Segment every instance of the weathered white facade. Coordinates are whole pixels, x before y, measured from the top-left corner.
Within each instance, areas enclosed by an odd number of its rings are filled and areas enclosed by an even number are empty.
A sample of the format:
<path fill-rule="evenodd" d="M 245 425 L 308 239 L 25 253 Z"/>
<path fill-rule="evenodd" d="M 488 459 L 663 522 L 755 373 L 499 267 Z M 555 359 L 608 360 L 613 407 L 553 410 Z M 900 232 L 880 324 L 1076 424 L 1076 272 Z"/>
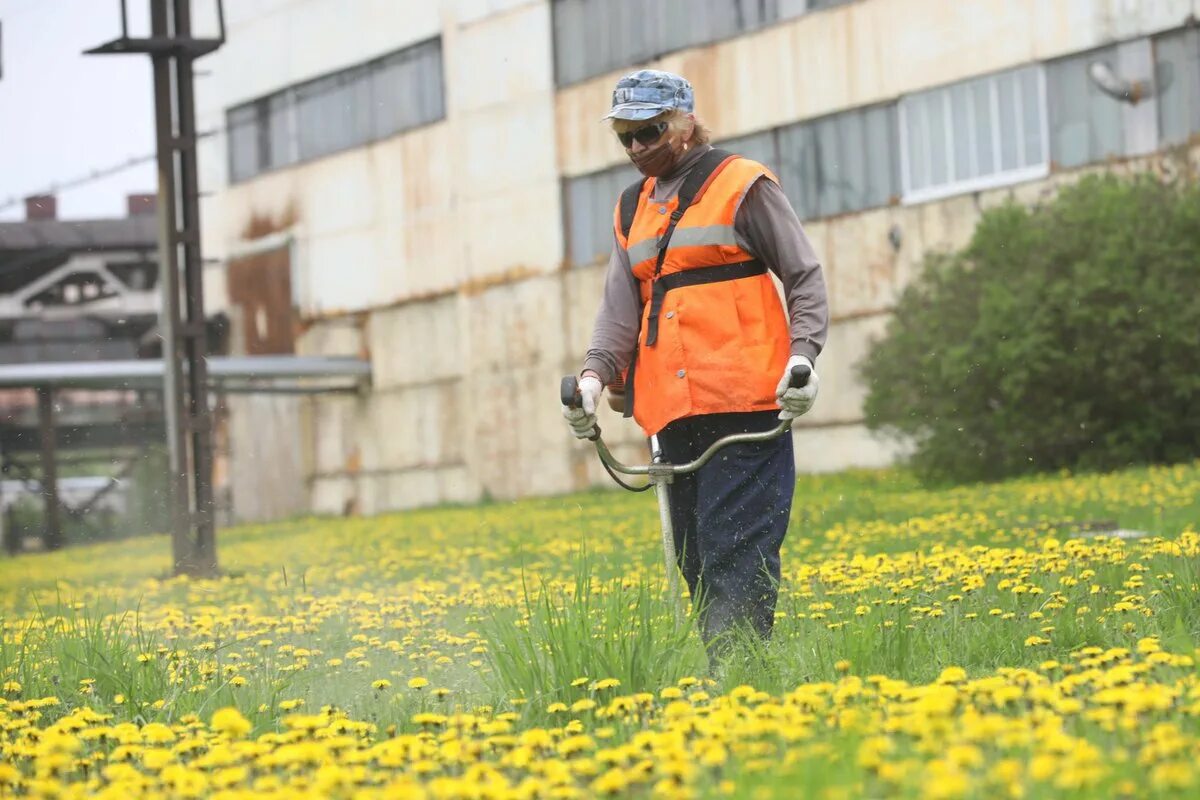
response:
<path fill-rule="evenodd" d="M 313 511 L 341 513 L 566 491 L 606 481 L 590 450 L 571 439 L 557 412 L 557 380 L 581 364 L 603 278 L 603 260 L 570 257 L 580 209 L 564 199 L 588 177 L 625 162 L 623 152 L 600 118 L 607 110 L 612 83 L 634 63 L 566 85 L 556 85 L 557 0 L 240 0 L 230 6 L 228 45 L 207 60 L 198 91 L 201 128 L 227 128 L 232 110 L 262 99 L 261 137 L 301 143 L 276 167 L 238 160 L 232 133 L 207 139 L 201 156 L 205 253 L 223 261 L 209 271 L 210 304 L 228 306 L 237 331 L 267 323 L 253 296 L 225 281 L 246 274 L 226 267 L 267 235 L 285 249 L 298 352 L 369 355 L 373 369 L 372 390 L 358 397 L 250 398 L 230 402 L 234 508 L 245 519 Z M 803 2 L 781 2 L 771 23 L 713 43 L 679 50 L 649 63 L 688 76 L 696 88 L 697 110 L 720 142 L 884 103 L 895 126 L 897 192 L 882 204 L 804 221 L 824 264 L 833 318 L 828 345 L 818 364 L 823 386 L 817 407 L 796 426 L 800 468 L 816 470 L 888 463 L 897 451 L 863 427 L 856 364 L 886 325 L 888 310 L 927 252 L 964 243 L 983 209 L 1012 197 L 1032 201 L 1072 174 L 1055 161 L 1056 147 L 1095 162 L 1164 157 L 1162 97 L 1083 108 L 1078 126 L 1055 110 L 1055 94 L 1074 74 L 1064 57 L 1100 48 L 1119 77 L 1154 84 L 1159 33 L 1180 30 L 1200 13 L 1198 0 L 851 0 L 805 13 Z M 438 118 L 319 157 L 304 158 L 303 111 L 276 115 L 271 104 L 290 86 L 301 104 L 313 79 L 378 62 L 412 44 L 435 41 L 440 49 L 439 99 L 423 100 Z M 946 128 L 959 123 L 958 94 L 925 91 L 1032 65 L 1011 82 L 965 84 L 1001 97 L 990 127 L 1003 138 L 1008 90 L 1024 137 L 1020 170 L 1000 170 L 1002 142 L 996 144 L 998 174 L 937 184 L 941 164 L 914 166 L 915 109 L 945 109 Z M 633 459 L 642 451 L 634 424 L 611 417 L 601 423 Z M 1120 145 L 1089 144 L 1113 125 L 1090 119 L 1120 122 Z M 274 163 L 281 149 L 272 140 L 255 158 Z M 933 189 L 915 190 L 918 166 Z M 976 155 L 964 156 L 975 173 L 984 172 Z"/>

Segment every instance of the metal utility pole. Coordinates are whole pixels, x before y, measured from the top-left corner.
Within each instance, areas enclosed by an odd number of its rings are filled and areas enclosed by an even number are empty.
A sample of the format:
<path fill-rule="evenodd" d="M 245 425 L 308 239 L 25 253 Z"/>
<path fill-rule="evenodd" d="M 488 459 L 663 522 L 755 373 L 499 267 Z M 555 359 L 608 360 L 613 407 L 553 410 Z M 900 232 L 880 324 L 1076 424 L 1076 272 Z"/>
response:
<path fill-rule="evenodd" d="M 56 447 L 57 428 L 55 419 L 54 396 L 53 389 L 48 386 L 39 386 L 36 390 L 38 405 L 38 414 L 40 434 L 42 472 L 41 477 L 41 487 L 44 503 L 44 520 L 43 543 L 46 550 L 51 551 L 60 549 L 64 542 L 59 498 Z"/>
<path fill-rule="evenodd" d="M 152 61 L 156 118 L 161 305 L 160 320 L 164 366 L 164 401 L 169 455 L 173 557 L 175 574 L 210 575 L 217 571 L 212 481 L 212 421 L 207 397 L 206 329 L 200 237 L 193 61 L 219 48 L 226 40 L 222 0 L 215 0 L 220 33 L 218 38 L 195 38 L 191 32 L 191 0 L 150 0 L 151 36 L 131 39 L 128 34 L 126 0 L 120 0 L 122 37 L 86 52 L 94 54 L 147 53 Z"/>

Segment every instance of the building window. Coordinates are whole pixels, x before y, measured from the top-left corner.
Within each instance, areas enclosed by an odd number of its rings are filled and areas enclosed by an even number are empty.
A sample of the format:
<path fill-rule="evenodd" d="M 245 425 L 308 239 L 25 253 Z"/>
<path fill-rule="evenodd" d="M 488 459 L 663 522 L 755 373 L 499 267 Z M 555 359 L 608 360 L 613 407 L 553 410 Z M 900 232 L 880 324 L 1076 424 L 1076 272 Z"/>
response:
<path fill-rule="evenodd" d="M 921 202 L 960 193 L 979 190 L 1043 176 L 1048 172 L 1045 71 L 1041 65 L 1035 65 L 903 97 L 899 105 L 899 135 L 904 202 Z"/>
<path fill-rule="evenodd" d="M 777 171 L 783 187 L 801 219 L 810 219 L 846 213 L 889 204 L 899 195 L 895 149 L 896 107 L 890 105 L 853 110 L 779 129 L 779 161 Z"/>
<path fill-rule="evenodd" d="M 1154 41 L 1160 140 L 1162 144 L 1173 145 L 1183 143 L 1200 131 L 1200 30 L 1186 29 L 1159 37 Z"/>
<path fill-rule="evenodd" d="M 671 52 L 726 39 L 777 22 L 780 18 L 780 0 L 554 0 L 552 7 L 556 84 L 563 86 L 627 66 L 646 62 Z M 795 1 L 784 0 L 785 5 L 796 6 Z"/>
<path fill-rule="evenodd" d="M 777 129 L 772 129 L 767 131 L 751 134 L 717 143 L 716 147 L 762 163 L 773 171 L 778 172 L 780 160 Z"/>
<path fill-rule="evenodd" d="M 811 11 L 822 10 L 851 2 L 851 0 L 807 0 L 807 10 Z"/>
<path fill-rule="evenodd" d="M 1125 154 L 1123 109 L 1121 101 L 1103 92 L 1089 74 L 1093 63 L 1104 63 L 1114 70 L 1117 66 L 1117 51 L 1114 46 L 1049 63 L 1047 67 L 1047 87 L 1050 115 L 1050 134 L 1051 160 L 1059 166 L 1067 169 Z"/>
<path fill-rule="evenodd" d="M 240 181 L 251 177 L 262 170 L 261 148 L 259 138 L 261 129 L 259 117 L 259 103 L 254 103 L 232 109 L 227 113 L 227 127 L 231 181 Z"/>
<path fill-rule="evenodd" d="M 719 143 L 715 146 L 760 162 L 776 173 L 788 198 L 801 218 L 810 219 L 862 210 L 892 203 L 900 192 L 894 148 L 896 117 L 894 104 L 853 110 L 812 121 L 750 134 Z M 612 168 L 564 180 L 564 220 L 569 261 L 578 267 L 606 260 L 613 246 L 613 211 L 622 190 L 641 177 L 632 164 L 623 164 Z"/>
<path fill-rule="evenodd" d="M 803 220 L 824 217 L 885 205 L 893 201 L 899 193 L 893 142 L 895 138 L 895 106 L 879 106 L 854 110 L 725 141 L 718 146 L 762 163 L 776 173 L 785 192 L 797 213 Z"/>
<path fill-rule="evenodd" d="M 371 131 L 372 104 L 370 74 L 369 69 L 360 67 L 318 79 L 295 88 L 295 101 L 299 156 L 300 160 L 307 160 L 359 146 L 372 140 Z"/>
<path fill-rule="evenodd" d="M 286 90 L 261 101 L 266 121 L 265 129 L 263 133 L 264 147 L 264 169 L 281 167 L 295 162 L 299 159 L 297 144 L 294 90 Z"/>
<path fill-rule="evenodd" d="M 622 191 L 642 176 L 632 164 L 623 164 L 616 167 L 564 180 L 564 210 L 568 256 L 573 265 L 582 266 L 600 262 L 608 258 L 614 244 L 614 210 Z"/>
<path fill-rule="evenodd" d="M 435 39 L 405 49 L 381 60 L 372 72 L 372 95 L 374 102 L 373 137 L 383 138 L 445 117 L 441 48 L 440 39 Z"/>
<path fill-rule="evenodd" d="M 434 38 L 376 60 L 284 89 L 269 96 L 227 111 L 231 181 L 245 180 L 261 172 L 357 147 L 445 117 L 441 40 Z"/>

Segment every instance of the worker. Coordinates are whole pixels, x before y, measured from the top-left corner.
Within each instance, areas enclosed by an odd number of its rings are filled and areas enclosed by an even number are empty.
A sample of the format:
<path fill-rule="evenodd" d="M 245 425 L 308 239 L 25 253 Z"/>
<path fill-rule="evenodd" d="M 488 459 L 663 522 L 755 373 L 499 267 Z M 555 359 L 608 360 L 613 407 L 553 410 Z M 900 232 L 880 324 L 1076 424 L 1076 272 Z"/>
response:
<path fill-rule="evenodd" d="M 718 438 L 737 433 L 764 431 L 810 410 L 820 383 L 814 364 L 824 344 L 828 325 L 827 296 L 820 263 L 775 175 L 765 165 L 711 147 L 709 130 L 695 117 L 693 87 L 679 74 L 641 69 L 618 80 L 607 119 L 630 159 L 644 177 L 623 192 L 614 209 L 614 242 L 591 342 L 579 379 L 581 407 L 562 410 L 577 438 L 592 436 L 598 402 L 606 384 L 623 384 L 625 416 L 633 415 L 648 437 L 656 436 L 665 462 L 692 461 Z M 780 550 L 787 529 L 795 484 L 793 441 L 787 435 L 764 442 L 730 446 L 694 474 L 676 477 L 669 490 L 677 556 L 711 659 L 723 658 L 735 626 L 749 626 L 766 640 L 771 636 L 780 576 Z M 812 371 L 806 386 L 789 389 L 791 368 L 802 365 Z M 781 281 L 787 312 L 781 302 L 772 274 Z"/>

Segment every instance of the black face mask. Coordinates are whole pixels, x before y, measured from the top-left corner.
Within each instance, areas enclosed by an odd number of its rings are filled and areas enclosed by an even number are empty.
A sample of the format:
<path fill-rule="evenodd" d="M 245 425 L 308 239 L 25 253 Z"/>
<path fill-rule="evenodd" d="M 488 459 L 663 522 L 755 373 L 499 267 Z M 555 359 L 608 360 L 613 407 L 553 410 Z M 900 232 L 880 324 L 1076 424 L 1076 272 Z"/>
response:
<path fill-rule="evenodd" d="M 679 154 L 675 149 L 669 137 L 664 136 L 659 142 L 637 154 L 630 155 L 630 159 L 641 173 L 648 177 L 659 177 L 670 172 L 678 160 Z"/>

